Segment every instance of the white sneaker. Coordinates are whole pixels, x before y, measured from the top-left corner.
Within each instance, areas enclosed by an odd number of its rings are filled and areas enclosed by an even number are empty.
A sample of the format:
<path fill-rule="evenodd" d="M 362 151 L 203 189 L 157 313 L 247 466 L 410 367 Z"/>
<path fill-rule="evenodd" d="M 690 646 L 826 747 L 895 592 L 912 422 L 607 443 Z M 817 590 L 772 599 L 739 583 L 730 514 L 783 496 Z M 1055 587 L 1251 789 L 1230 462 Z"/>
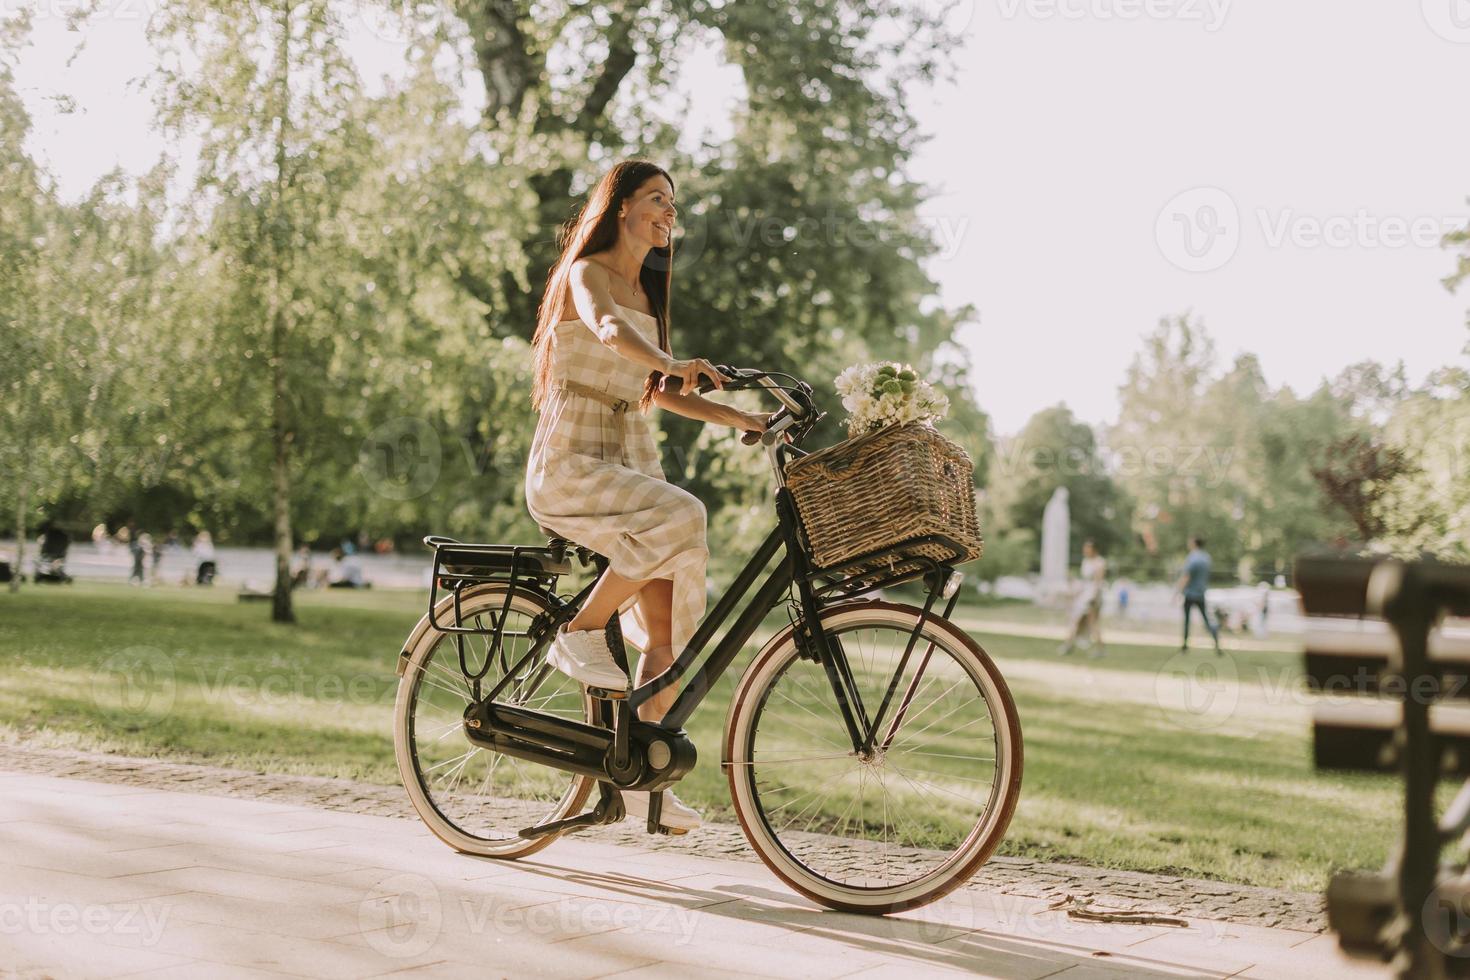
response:
<path fill-rule="evenodd" d="M 609 648 L 605 629 L 568 631 L 564 623 L 554 637 L 547 655 L 547 663 L 576 680 L 588 686 L 625 692 L 629 686 L 627 674 L 619 668 Z"/>
<path fill-rule="evenodd" d="M 696 829 L 702 824 L 701 815 L 678 799 L 671 790 L 664 790 L 659 825 L 676 830 L 686 831 Z M 627 815 L 646 824 L 647 819 L 650 793 L 646 791 L 635 791 L 625 790 L 621 793 Z"/>

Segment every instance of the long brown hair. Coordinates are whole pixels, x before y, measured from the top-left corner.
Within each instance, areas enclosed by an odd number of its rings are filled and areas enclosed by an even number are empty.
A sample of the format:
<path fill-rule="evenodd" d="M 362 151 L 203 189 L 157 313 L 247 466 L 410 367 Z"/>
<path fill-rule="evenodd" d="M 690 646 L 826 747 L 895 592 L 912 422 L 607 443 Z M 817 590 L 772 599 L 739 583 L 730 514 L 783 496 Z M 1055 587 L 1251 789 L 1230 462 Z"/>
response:
<path fill-rule="evenodd" d="M 631 159 L 619 162 L 598 181 L 579 212 L 562 226 L 556 243 L 561 252 L 548 274 L 547 284 L 538 308 L 537 322 L 532 341 L 534 350 L 532 408 L 539 411 L 550 390 L 552 326 L 557 322 L 561 297 L 566 291 L 573 263 L 583 256 L 612 249 L 619 236 L 618 213 L 621 206 L 647 179 L 661 175 L 673 186 L 673 180 L 664 169 L 647 160 Z M 667 247 L 653 246 L 646 255 L 638 276 L 658 324 L 658 348 L 671 354 L 668 318 L 673 266 L 673 239 Z M 654 371 L 647 378 L 637 407 L 646 413 L 663 372 Z"/>

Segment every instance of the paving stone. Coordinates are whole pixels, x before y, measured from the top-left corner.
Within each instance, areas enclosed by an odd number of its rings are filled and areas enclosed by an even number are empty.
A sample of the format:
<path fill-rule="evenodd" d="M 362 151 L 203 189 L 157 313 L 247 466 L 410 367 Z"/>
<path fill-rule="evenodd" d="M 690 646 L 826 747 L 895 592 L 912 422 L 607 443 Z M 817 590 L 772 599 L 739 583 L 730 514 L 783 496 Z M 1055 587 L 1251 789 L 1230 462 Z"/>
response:
<path fill-rule="evenodd" d="M 168 827 L 169 834 L 192 834 L 192 840 L 240 840 L 238 834 L 276 834 L 302 852 L 319 847 L 321 860 L 371 863 L 371 849 L 358 840 L 344 849 L 336 830 L 376 816 L 418 820 L 401 788 L 318 777 L 271 774 L 150 759 L 143 759 L 7 744 L 1 764 L 7 771 L 69 777 L 103 783 L 124 812 L 114 817 L 138 836 L 153 836 L 164 828 L 147 826 L 125 812 L 128 806 L 146 806 L 153 792 L 174 790 L 251 801 L 254 813 L 229 819 L 224 825 L 191 820 L 188 807 L 173 816 L 191 827 Z M 1281 927 L 1318 934 L 1326 929 L 1323 896 L 1236 884 L 997 856 L 979 870 L 967 889 L 1037 897 L 1085 896 L 1108 908 Z M 649 836 L 632 822 L 579 832 L 574 839 L 670 856 L 747 861 L 766 882 L 772 880 L 751 851 L 738 825 L 710 824 L 684 837 Z M 421 844 L 427 861 L 435 849 L 457 866 L 466 860 L 426 834 Z M 832 849 L 832 839 L 812 835 L 811 848 Z M 554 859 L 555 846 L 531 860 Z M 5 827 L 6 812 L 0 804 L 0 835 Z"/>

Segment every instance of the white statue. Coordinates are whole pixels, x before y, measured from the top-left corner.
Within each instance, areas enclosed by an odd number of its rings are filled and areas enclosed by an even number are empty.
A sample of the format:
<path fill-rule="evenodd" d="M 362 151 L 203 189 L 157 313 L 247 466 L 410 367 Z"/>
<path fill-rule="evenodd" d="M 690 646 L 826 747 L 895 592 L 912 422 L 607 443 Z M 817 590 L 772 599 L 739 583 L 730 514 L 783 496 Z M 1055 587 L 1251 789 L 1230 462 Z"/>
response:
<path fill-rule="evenodd" d="M 1068 582 L 1070 522 L 1068 492 L 1066 486 L 1058 486 L 1044 509 L 1041 545 L 1041 591 L 1043 595 L 1055 595 L 1065 591 Z"/>

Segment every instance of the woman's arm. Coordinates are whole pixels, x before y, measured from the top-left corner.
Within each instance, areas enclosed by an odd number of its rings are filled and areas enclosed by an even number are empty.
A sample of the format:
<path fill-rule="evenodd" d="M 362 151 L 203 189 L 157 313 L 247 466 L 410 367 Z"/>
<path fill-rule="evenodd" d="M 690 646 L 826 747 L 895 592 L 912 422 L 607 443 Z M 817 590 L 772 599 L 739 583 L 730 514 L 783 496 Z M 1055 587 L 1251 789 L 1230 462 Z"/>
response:
<path fill-rule="evenodd" d="M 584 258 L 573 264 L 570 274 L 570 284 L 575 306 L 581 319 L 590 325 L 602 343 L 633 362 L 663 375 L 660 383 L 665 386 L 675 385 L 680 390 L 695 388 L 706 377 L 719 389 L 724 380 L 709 361 L 702 358 L 677 359 L 662 351 L 622 318 L 609 288 L 611 272 L 600 263 Z"/>
<path fill-rule="evenodd" d="M 714 401 L 694 392 L 678 394 L 669 390 L 655 389 L 652 398 L 654 404 L 658 407 L 695 420 L 724 425 L 748 431 L 764 431 L 767 413 L 751 413 Z"/>
<path fill-rule="evenodd" d="M 662 351 L 622 318 L 608 285 L 611 272 L 599 263 L 583 258 L 574 263 L 570 271 L 570 286 L 575 307 L 581 319 L 590 326 L 601 342 L 622 356 L 652 371 L 670 374 L 676 360 Z"/>

